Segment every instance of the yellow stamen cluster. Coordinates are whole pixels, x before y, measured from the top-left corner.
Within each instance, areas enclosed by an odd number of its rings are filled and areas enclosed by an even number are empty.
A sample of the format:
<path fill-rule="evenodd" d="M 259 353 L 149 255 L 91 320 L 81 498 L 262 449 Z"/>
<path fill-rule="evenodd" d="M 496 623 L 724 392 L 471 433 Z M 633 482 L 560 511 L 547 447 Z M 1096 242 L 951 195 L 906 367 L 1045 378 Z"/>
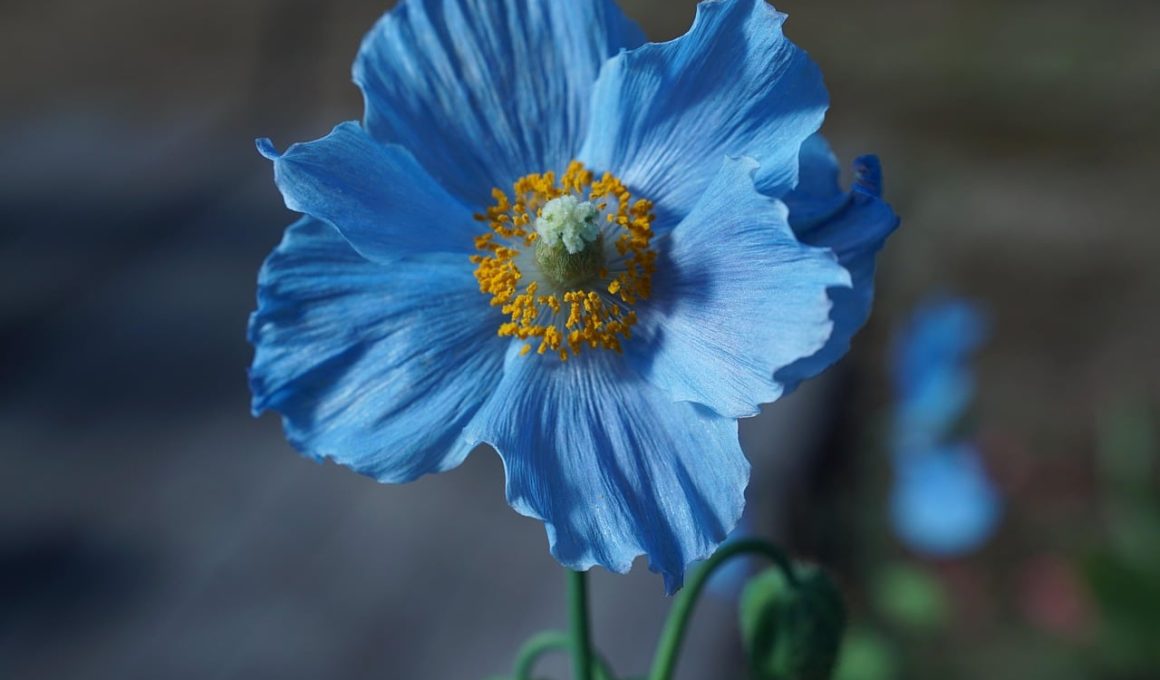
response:
<path fill-rule="evenodd" d="M 491 296 L 491 305 L 500 307 L 509 320 L 499 326 L 498 335 L 528 340 L 520 352 L 526 355 L 535 347 L 538 354 L 553 352 L 565 361 L 584 347 L 622 350 L 621 339 L 629 339 L 637 317 L 631 306 L 638 300 L 649 298 L 652 276 L 656 268 L 656 254 L 650 247 L 653 217 L 651 201 L 633 198 L 623 183 L 609 172 L 598 179 L 578 161 L 573 161 L 559 179 L 554 172 L 528 174 L 514 182 L 512 196 L 498 188 L 492 190 L 494 204 L 475 218 L 491 228 L 476 238 L 475 245 L 482 254 L 471 255 L 481 292 Z M 612 249 L 599 254 L 602 265 L 587 281 L 569 286 L 562 285 L 546 272 L 520 270 L 537 267 L 534 253 L 538 235 L 533 226 L 543 207 L 552 199 L 571 194 L 582 200 L 591 201 L 606 219 L 600 238 L 589 246 L 604 249 L 607 241 Z"/>

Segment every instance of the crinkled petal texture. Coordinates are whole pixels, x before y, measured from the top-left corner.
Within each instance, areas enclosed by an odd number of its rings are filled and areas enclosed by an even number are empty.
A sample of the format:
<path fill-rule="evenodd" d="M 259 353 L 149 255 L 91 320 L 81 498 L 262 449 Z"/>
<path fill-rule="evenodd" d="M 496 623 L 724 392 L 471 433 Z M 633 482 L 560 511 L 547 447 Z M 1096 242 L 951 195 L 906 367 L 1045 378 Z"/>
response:
<path fill-rule="evenodd" d="M 755 157 L 761 166 L 757 183 L 764 193 L 780 198 L 796 184 L 799 147 L 821 124 L 828 101 L 820 72 L 808 56 L 781 33 L 785 17 L 762 0 L 708 0 L 699 4 L 696 19 L 688 34 L 667 43 L 646 45 L 619 55 L 607 63 L 594 90 L 590 131 L 579 158 L 592 168 L 612 171 L 636 193 L 655 202 L 658 218 L 655 228 L 662 232 L 687 214 L 714 176 L 724 155 Z"/>
<path fill-rule="evenodd" d="M 294 144 L 284 154 L 277 154 L 269 140 L 258 140 L 259 151 L 274 162 L 275 181 L 289 209 L 324 220 L 335 226 L 357 251 L 367 258 L 384 262 L 403 256 L 435 252 L 461 253 L 464 263 L 468 254 L 474 251 L 474 237 L 480 230 L 469 209 L 435 182 L 404 147 L 381 144 L 370 138 L 358 124 L 347 122 L 339 125 L 327 136 L 313 142 Z"/>
<path fill-rule="evenodd" d="M 874 295 L 875 259 L 889 235 L 899 226 L 899 219 L 890 206 L 881 199 L 882 183 L 879 163 L 874 156 L 863 156 L 854 161 L 855 181 L 851 192 L 842 192 L 838 182 L 839 167 L 836 159 L 821 135 L 815 135 L 803 145 L 801 156 L 801 180 L 797 188 L 785 198 L 789 208 L 789 224 L 800 240 L 807 244 L 831 249 L 850 274 L 852 286 L 831 289 L 833 330 L 826 344 L 816 352 L 779 371 L 776 378 L 789 391 L 805 380 L 819 374 L 847 353 L 852 339 L 868 319 Z"/>
<path fill-rule="evenodd" d="M 467 429 L 469 440 L 487 442 L 496 448 L 506 465 L 508 501 L 519 513 L 545 521 L 552 554 L 565 566 L 581 571 L 598 564 L 620 573 L 628 571 L 635 556 L 647 554 L 651 570 L 663 574 L 667 592 L 680 588 L 687 563 L 710 555 L 740 518 L 750 468 L 739 446 L 736 420 L 718 416 L 702 406 L 674 400 L 634 373 L 620 356 L 607 352 L 585 353 L 564 363 L 547 356 L 532 360 L 518 356 L 519 345 L 513 345 L 503 378 L 493 398 Z"/>
<path fill-rule="evenodd" d="M 636 47 L 645 41 L 642 32 L 609 0 L 401 0 L 396 8 L 383 17 L 364 40 L 353 69 L 354 80 L 363 91 L 366 106 L 365 123 L 371 135 L 383 142 L 405 144 L 440 183 L 458 196 L 477 205 L 488 203 L 491 187 L 506 187 L 525 173 L 563 169 L 575 156 L 588 125 L 590 91 L 603 63 L 621 49 Z"/>
<path fill-rule="evenodd" d="M 506 344 L 494 335 L 497 321 L 478 289 L 463 256 L 433 255 L 386 265 L 363 258 L 331 225 L 306 217 L 289 228 L 282 243 L 268 258 L 259 276 L 259 307 L 250 319 L 249 338 L 256 350 L 250 374 L 254 413 L 269 409 L 281 412 L 287 437 L 299 450 L 315 458 L 329 458 L 385 482 L 402 482 L 457 466 L 470 450 L 461 433 L 500 378 Z"/>
<path fill-rule="evenodd" d="M 752 176 L 759 167 L 753 159 L 726 159 L 716 177 L 686 218 L 658 242 L 660 257 L 651 299 L 640 304 L 640 320 L 625 350 L 633 365 L 652 383 L 676 399 L 702 403 L 725 417 L 756 415 L 761 404 L 776 400 L 784 390 L 774 372 L 819 350 L 831 335 L 830 304 L 826 291 L 849 285 L 850 278 L 829 250 L 800 244 L 789 227 L 785 205 L 756 191 Z"/>

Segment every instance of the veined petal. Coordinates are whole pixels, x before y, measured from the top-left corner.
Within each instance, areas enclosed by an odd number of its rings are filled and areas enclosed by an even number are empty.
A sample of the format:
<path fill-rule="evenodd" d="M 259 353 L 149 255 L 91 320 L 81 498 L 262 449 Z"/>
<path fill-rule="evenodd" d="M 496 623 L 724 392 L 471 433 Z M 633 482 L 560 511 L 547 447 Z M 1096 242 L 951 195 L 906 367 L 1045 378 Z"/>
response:
<path fill-rule="evenodd" d="M 457 195 L 475 205 L 486 204 L 492 187 L 507 187 L 516 179 L 530 172 L 563 169 L 576 153 L 588 124 L 590 92 L 603 62 L 620 50 L 641 44 L 645 37 L 611 0 L 403 0 L 367 34 L 354 65 L 352 76 L 364 93 L 366 127 L 377 140 L 406 145 L 435 178 Z"/>
<path fill-rule="evenodd" d="M 466 430 L 469 440 L 486 442 L 496 447 L 506 466 L 508 503 L 519 513 L 545 521 L 552 555 L 570 569 L 585 570 L 597 564 L 619 573 L 627 572 L 635 556 L 647 554 L 651 570 L 662 573 L 669 594 L 681 586 L 686 565 L 711 554 L 737 522 L 742 512 L 749 468 L 738 443 L 736 422 L 695 404 L 675 402 L 631 371 L 620 356 L 607 352 L 587 352 L 564 363 L 549 357 L 521 357 L 515 344 L 495 396 Z"/>
<path fill-rule="evenodd" d="M 819 70 L 806 54 L 782 35 L 784 17 L 763 0 L 707 0 L 699 5 L 695 22 L 687 34 L 671 42 L 646 45 L 611 59 L 602 71 L 593 94 L 591 126 L 579 158 L 590 167 L 615 173 L 636 193 L 655 201 L 660 229 L 671 226 L 689 212 L 715 174 L 724 155 L 753 157 L 761 163 L 758 186 L 772 197 L 784 196 L 796 183 L 799 147 L 821 124 L 828 100 Z"/>
<path fill-rule="evenodd" d="M 739 417 L 757 414 L 760 404 L 777 400 L 784 388 L 774 377 L 776 371 L 820 349 L 831 335 L 829 289 L 849 285 L 849 276 L 829 250 L 810 247 L 799 242 L 788 225 L 786 205 L 757 191 L 752 180 L 758 164 L 751 159 L 728 159 L 692 211 L 658 244 L 662 256 L 654 276 L 652 297 L 641 308 L 640 319 L 625 350 L 632 363 L 648 380 L 674 398 L 704 404 L 723 416 Z"/>
<path fill-rule="evenodd" d="M 291 145 L 282 155 L 276 152 L 269 140 L 258 140 L 259 151 L 274 162 L 275 180 L 289 209 L 329 222 L 366 258 L 382 262 L 417 253 L 448 252 L 467 254 L 474 251 L 474 236 L 480 232 L 471 211 L 437 184 L 404 148 L 376 143 L 357 123 L 339 124 L 329 135 L 316 141 Z"/>
<path fill-rule="evenodd" d="M 816 135 L 803 146 L 801 172 L 802 182 L 786 199 L 791 227 L 800 239 L 807 244 L 831 249 L 851 275 L 852 286 L 832 289 L 829 294 L 833 304 L 830 316 L 835 324 L 830 339 L 819 351 L 778 372 L 777 377 L 790 391 L 801 382 L 820 373 L 838 360 L 849 350 L 851 339 L 864 325 L 871 310 L 874 292 L 875 258 L 889 236 L 899 225 L 899 219 L 890 206 L 881 199 L 881 167 L 874 156 L 861 156 L 854 163 L 855 179 L 852 191 L 842 192 L 837 182 L 838 170 L 837 162 L 823 138 Z"/>
<path fill-rule="evenodd" d="M 470 450 L 461 433 L 499 379 L 506 343 L 495 335 L 497 318 L 479 292 L 463 257 L 443 255 L 383 264 L 362 258 L 332 226 L 306 217 L 289 228 L 281 245 L 267 258 L 259 277 L 259 308 L 250 318 L 249 339 L 256 349 L 250 375 L 254 414 L 269 409 L 281 412 L 287 437 L 300 451 L 316 459 L 329 458 L 385 482 L 401 482 L 458 465 Z"/>

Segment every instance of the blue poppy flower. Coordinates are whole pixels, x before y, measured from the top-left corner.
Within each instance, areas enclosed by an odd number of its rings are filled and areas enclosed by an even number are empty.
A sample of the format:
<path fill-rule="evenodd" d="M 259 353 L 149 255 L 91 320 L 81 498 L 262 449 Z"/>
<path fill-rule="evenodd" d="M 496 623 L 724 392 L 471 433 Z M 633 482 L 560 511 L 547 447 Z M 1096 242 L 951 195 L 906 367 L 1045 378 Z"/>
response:
<path fill-rule="evenodd" d="M 997 528 L 1002 508 L 1000 495 L 985 471 L 979 451 L 956 427 L 974 399 L 975 387 L 970 358 L 988 336 L 987 318 L 977 304 L 961 299 L 939 299 L 921 305 L 901 333 L 893 351 L 894 386 L 898 397 L 895 410 L 893 455 L 895 475 L 891 501 L 891 515 L 896 534 L 904 544 L 919 554 L 935 557 L 952 557 L 969 553 L 983 544 Z"/>
<path fill-rule="evenodd" d="M 828 101 L 817 67 L 780 30 L 785 17 L 761 0 L 718 0 L 701 3 L 689 34 L 668 43 L 650 45 L 611 0 L 402 0 L 366 36 L 353 69 L 367 107 L 363 124 L 343 123 L 324 138 L 277 152 L 268 140 L 259 141 L 288 207 L 302 214 L 260 272 L 258 309 L 251 318 L 253 409 L 280 411 L 288 439 L 309 457 L 334 460 L 384 482 L 402 482 L 457 466 L 478 443 L 495 447 L 505 464 L 507 500 L 516 511 L 544 521 L 553 555 L 572 570 L 600 565 L 622 573 L 643 553 L 671 592 L 680 586 L 687 563 L 710 555 L 740 518 L 750 468 L 738 445 L 736 418 L 749 416 L 839 355 L 866 315 L 857 299 L 846 309 L 840 296 L 861 285 L 854 297 L 866 301 L 873 255 L 896 220 L 876 195 L 877 179 L 861 177 L 851 195 L 838 191 L 834 161 L 816 136 Z M 791 370 L 799 361 L 822 355 L 813 366 Z"/>

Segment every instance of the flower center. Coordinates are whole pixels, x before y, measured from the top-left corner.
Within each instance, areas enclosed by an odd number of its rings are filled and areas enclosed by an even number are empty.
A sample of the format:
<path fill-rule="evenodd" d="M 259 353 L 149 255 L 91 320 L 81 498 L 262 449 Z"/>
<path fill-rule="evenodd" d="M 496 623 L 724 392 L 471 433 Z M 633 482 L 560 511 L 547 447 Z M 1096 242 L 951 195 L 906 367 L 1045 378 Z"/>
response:
<path fill-rule="evenodd" d="M 607 172 L 599 180 L 579 162 L 573 161 L 558 181 L 554 172 L 527 175 L 514 182 L 511 196 L 497 187 L 491 192 L 495 203 L 475 219 L 487 223 L 491 229 L 476 238 L 475 245 L 481 254 L 471 255 L 480 289 L 510 319 L 499 326 L 498 335 L 527 340 L 521 354 L 554 352 L 564 361 L 584 348 L 621 350 L 621 339 L 629 339 L 637 317 L 632 305 L 649 294 L 657 254 L 650 247 L 653 217 L 651 201 L 633 198 L 621 181 Z"/>
<path fill-rule="evenodd" d="M 553 248 L 563 246 L 569 254 L 577 254 L 584 250 L 586 245 L 595 241 L 601 232 L 597 222 L 598 208 L 589 201 L 582 201 L 574 195 L 568 194 L 551 199 L 545 204 L 535 222 L 535 229 L 541 245 Z"/>

